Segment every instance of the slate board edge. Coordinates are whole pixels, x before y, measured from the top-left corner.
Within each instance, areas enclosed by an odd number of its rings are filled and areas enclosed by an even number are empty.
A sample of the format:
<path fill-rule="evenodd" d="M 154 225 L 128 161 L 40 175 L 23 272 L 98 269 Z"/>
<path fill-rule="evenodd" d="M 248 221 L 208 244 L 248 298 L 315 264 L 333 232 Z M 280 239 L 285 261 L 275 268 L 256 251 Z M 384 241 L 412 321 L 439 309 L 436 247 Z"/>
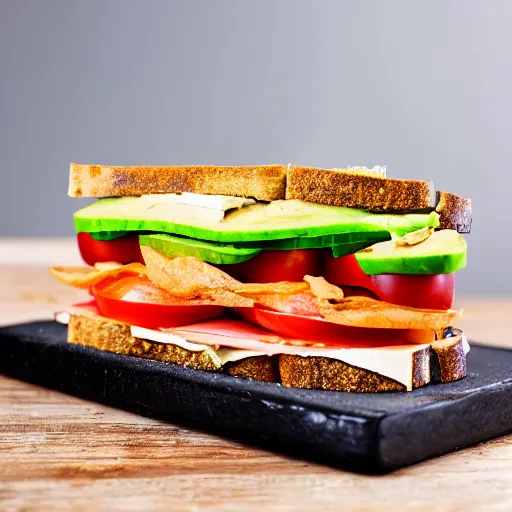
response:
<path fill-rule="evenodd" d="M 442 402 L 425 405 L 417 409 L 388 415 L 379 424 L 379 445 L 378 466 L 384 469 L 392 470 L 470 446 L 497 437 L 512 433 L 512 378 L 507 382 L 497 383 L 469 393 L 452 401 L 449 408 L 444 407 Z M 427 421 L 433 425 L 449 425 L 449 429 L 438 431 L 423 428 Z M 450 415 L 449 424 L 443 421 L 446 412 Z M 407 450 L 401 450 L 399 444 L 407 445 Z"/>

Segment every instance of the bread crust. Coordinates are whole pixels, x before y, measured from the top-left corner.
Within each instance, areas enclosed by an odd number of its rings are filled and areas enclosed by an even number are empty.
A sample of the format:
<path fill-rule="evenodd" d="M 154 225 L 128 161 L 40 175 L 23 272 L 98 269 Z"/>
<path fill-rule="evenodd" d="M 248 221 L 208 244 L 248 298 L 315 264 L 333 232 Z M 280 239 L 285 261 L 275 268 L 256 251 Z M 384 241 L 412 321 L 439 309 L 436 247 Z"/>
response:
<path fill-rule="evenodd" d="M 328 205 L 357 208 L 364 208 L 370 211 L 378 212 L 430 208 L 435 207 L 434 200 L 435 194 L 432 182 L 413 180 L 403 180 L 357 173 L 351 171 L 296 167 L 289 165 L 287 175 L 286 199 L 298 199 L 315 203 Z"/>
<path fill-rule="evenodd" d="M 433 369 L 435 380 L 444 383 L 451 382 L 462 379 L 467 376 L 466 355 L 464 348 L 464 343 L 461 335 L 443 339 L 432 343 Z"/>
<path fill-rule="evenodd" d="M 286 167 L 279 165 L 233 167 L 225 166 L 170 166 L 166 167 L 134 166 L 130 167 L 89 165 L 71 163 L 68 195 L 72 197 L 104 197 L 137 196 L 148 194 L 175 193 L 191 192 L 192 193 L 249 197 L 264 201 L 284 199 L 286 183 Z"/>
<path fill-rule="evenodd" d="M 462 234 L 466 233 L 470 233 L 472 221 L 472 204 L 471 199 L 461 197 L 451 193 L 443 191 L 438 191 L 438 200 L 436 210 L 439 214 L 440 225 L 440 229 L 452 229 L 457 231 Z"/>

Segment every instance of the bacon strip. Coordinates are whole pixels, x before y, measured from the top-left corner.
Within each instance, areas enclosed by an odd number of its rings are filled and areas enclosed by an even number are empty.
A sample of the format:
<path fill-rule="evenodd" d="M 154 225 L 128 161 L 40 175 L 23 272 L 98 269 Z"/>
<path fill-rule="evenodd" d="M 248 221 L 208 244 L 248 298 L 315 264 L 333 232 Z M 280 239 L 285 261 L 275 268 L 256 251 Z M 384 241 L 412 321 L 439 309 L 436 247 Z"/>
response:
<path fill-rule="evenodd" d="M 93 267 L 71 267 L 57 266 L 49 269 L 52 276 L 64 284 L 77 288 L 84 289 L 88 289 L 92 286 L 107 278 L 116 278 L 122 275 L 135 275 L 146 276 L 146 267 L 140 263 L 132 263 L 124 266 L 111 267 L 105 270 L 98 270 Z"/>
<path fill-rule="evenodd" d="M 195 258 L 189 257 L 181 257 L 170 260 L 151 248 L 143 247 L 143 254 L 148 270 L 148 276 L 154 283 L 176 295 L 192 297 L 206 296 L 214 297 L 221 292 L 233 294 L 249 299 L 262 306 L 277 311 L 306 316 L 318 316 L 336 324 L 358 327 L 406 329 L 440 329 L 452 324 L 457 312 L 450 310 L 446 311 L 422 310 L 395 305 L 365 297 L 343 297 L 343 291 L 319 277 L 306 276 L 306 282 L 298 283 L 255 283 L 243 284 L 220 270 Z"/>
<path fill-rule="evenodd" d="M 452 324 L 457 312 L 452 310 L 442 311 L 418 309 L 395 305 L 365 297 L 344 297 L 341 289 L 328 283 L 321 277 L 305 276 L 305 282 L 295 283 L 288 282 L 274 283 L 242 283 L 220 270 L 196 258 L 188 257 L 167 258 L 150 247 L 141 247 L 146 266 L 136 263 L 118 267 L 111 264 L 103 266 L 106 270 L 101 271 L 84 267 L 54 267 L 49 271 L 61 282 L 79 288 L 88 288 L 106 278 L 114 278 L 124 275 L 146 275 L 154 284 L 175 296 L 185 299 L 207 299 L 218 305 L 234 308 L 243 307 L 252 307 L 256 304 L 275 311 L 304 316 L 316 316 L 336 324 L 357 327 L 405 329 L 427 329 L 438 330 Z"/>
<path fill-rule="evenodd" d="M 154 284 L 169 291 L 175 295 L 192 297 L 202 295 L 210 295 L 215 292 L 222 291 L 229 291 L 248 298 L 256 297 L 262 294 L 270 294 L 287 295 L 310 290 L 309 284 L 303 282 L 295 283 L 290 282 L 268 283 L 242 283 L 221 270 L 194 257 L 178 257 L 170 259 L 164 256 L 150 247 L 142 246 L 141 250 L 146 264 L 149 278 Z"/>
<path fill-rule="evenodd" d="M 171 259 L 164 256 L 150 247 L 141 246 L 141 251 L 146 264 L 148 277 L 154 284 L 172 293 L 173 295 L 192 298 L 202 296 L 205 292 L 214 290 L 233 291 L 242 284 L 224 272 L 194 257 L 178 257 Z"/>
<path fill-rule="evenodd" d="M 346 298 L 337 304 L 322 304 L 321 313 L 323 318 L 333 323 L 356 327 L 411 329 L 441 329 L 452 324 L 457 315 L 457 311 L 451 310 L 442 311 L 419 309 L 396 305 L 370 298 L 353 296 Z"/>

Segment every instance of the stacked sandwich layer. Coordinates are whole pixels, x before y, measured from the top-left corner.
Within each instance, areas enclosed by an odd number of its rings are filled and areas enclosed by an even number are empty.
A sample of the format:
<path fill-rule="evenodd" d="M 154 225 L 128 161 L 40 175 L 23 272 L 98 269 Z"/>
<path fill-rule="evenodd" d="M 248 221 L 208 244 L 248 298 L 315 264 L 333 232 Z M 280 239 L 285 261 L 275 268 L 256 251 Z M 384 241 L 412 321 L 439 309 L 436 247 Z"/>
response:
<path fill-rule="evenodd" d="M 455 272 L 465 267 L 467 247 L 461 233 L 469 232 L 471 221 L 471 201 L 435 190 L 430 182 L 385 178 L 383 168 L 312 169 L 289 166 L 129 168 L 71 165 L 70 195 L 99 197 L 98 201 L 74 214 L 79 245 L 88 269 L 54 268 L 54 276 L 67 284 L 89 289 L 94 299 L 91 304 L 69 310 L 69 341 L 120 353 L 300 387 L 360 391 L 410 390 L 435 380 L 445 382 L 465 377 L 465 356 L 469 347 L 462 334 L 452 328 L 457 313 L 451 309 L 455 290 Z"/>

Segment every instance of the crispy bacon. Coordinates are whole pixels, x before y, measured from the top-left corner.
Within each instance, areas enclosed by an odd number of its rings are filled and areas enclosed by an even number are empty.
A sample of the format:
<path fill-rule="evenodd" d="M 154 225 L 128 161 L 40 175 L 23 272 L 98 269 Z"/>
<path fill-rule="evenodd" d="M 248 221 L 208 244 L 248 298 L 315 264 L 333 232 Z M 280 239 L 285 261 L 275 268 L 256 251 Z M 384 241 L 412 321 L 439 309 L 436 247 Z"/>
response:
<path fill-rule="evenodd" d="M 224 272 L 196 258 L 190 257 L 179 257 L 170 259 L 148 247 L 141 247 L 146 266 L 137 263 L 121 266 L 109 263 L 95 269 L 91 267 L 55 267 L 51 269 L 52 274 L 63 283 L 80 288 L 88 288 L 106 278 L 114 278 L 129 274 L 145 275 L 157 286 L 182 299 L 207 299 L 218 305 L 235 308 L 259 306 L 276 311 L 303 316 L 316 316 L 336 324 L 357 327 L 406 329 L 441 329 L 452 324 L 457 312 L 452 310 L 442 311 L 417 309 L 396 305 L 365 297 L 344 297 L 342 289 L 327 283 L 323 277 L 306 276 L 304 282 L 296 283 L 289 282 L 273 283 L 241 283 Z"/>
<path fill-rule="evenodd" d="M 282 281 L 284 282 L 258 283 L 242 283 L 233 290 L 234 291 L 239 294 L 248 297 L 257 297 L 263 295 L 274 294 L 272 295 L 288 296 L 303 292 L 310 292 L 310 287 L 308 283 L 304 282 L 292 282 Z"/>
<path fill-rule="evenodd" d="M 169 259 L 150 248 L 143 247 L 143 253 L 148 269 L 148 276 L 156 284 L 175 294 L 184 294 L 192 297 L 205 296 L 214 297 L 221 292 L 232 294 L 249 299 L 256 304 L 276 311 L 305 316 L 318 316 L 336 324 L 359 327 L 407 329 L 438 329 L 452 324 L 457 313 L 451 310 L 445 311 L 421 310 L 392 304 L 365 297 L 344 297 L 341 289 L 328 283 L 321 277 L 306 276 L 304 283 L 255 283 L 243 284 L 216 268 L 192 257 Z"/>
<path fill-rule="evenodd" d="M 457 316 L 457 312 L 453 310 L 442 311 L 417 309 L 388 303 L 371 298 L 354 296 L 346 298 L 337 304 L 323 303 L 321 307 L 321 313 L 323 318 L 333 323 L 356 327 L 411 329 L 439 329 L 453 324 L 453 320 Z"/>
<path fill-rule="evenodd" d="M 147 269 L 148 278 L 158 286 L 169 291 L 174 295 L 192 298 L 202 296 L 205 292 L 215 290 L 232 291 L 242 284 L 224 272 L 194 257 L 178 257 L 171 259 L 164 256 L 150 247 L 142 246 L 141 250 Z"/>
<path fill-rule="evenodd" d="M 127 265 L 110 267 L 103 270 L 99 270 L 92 267 L 69 267 L 59 266 L 50 268 L 50 272 L 56 279 L 65 284 L 76 288 L 87 289 L 103 280 L 107 278 L 116 278 L 128 275 L 135 275 L 146 276 L 146 267 L 140 263 L 132 263 Z"/>

